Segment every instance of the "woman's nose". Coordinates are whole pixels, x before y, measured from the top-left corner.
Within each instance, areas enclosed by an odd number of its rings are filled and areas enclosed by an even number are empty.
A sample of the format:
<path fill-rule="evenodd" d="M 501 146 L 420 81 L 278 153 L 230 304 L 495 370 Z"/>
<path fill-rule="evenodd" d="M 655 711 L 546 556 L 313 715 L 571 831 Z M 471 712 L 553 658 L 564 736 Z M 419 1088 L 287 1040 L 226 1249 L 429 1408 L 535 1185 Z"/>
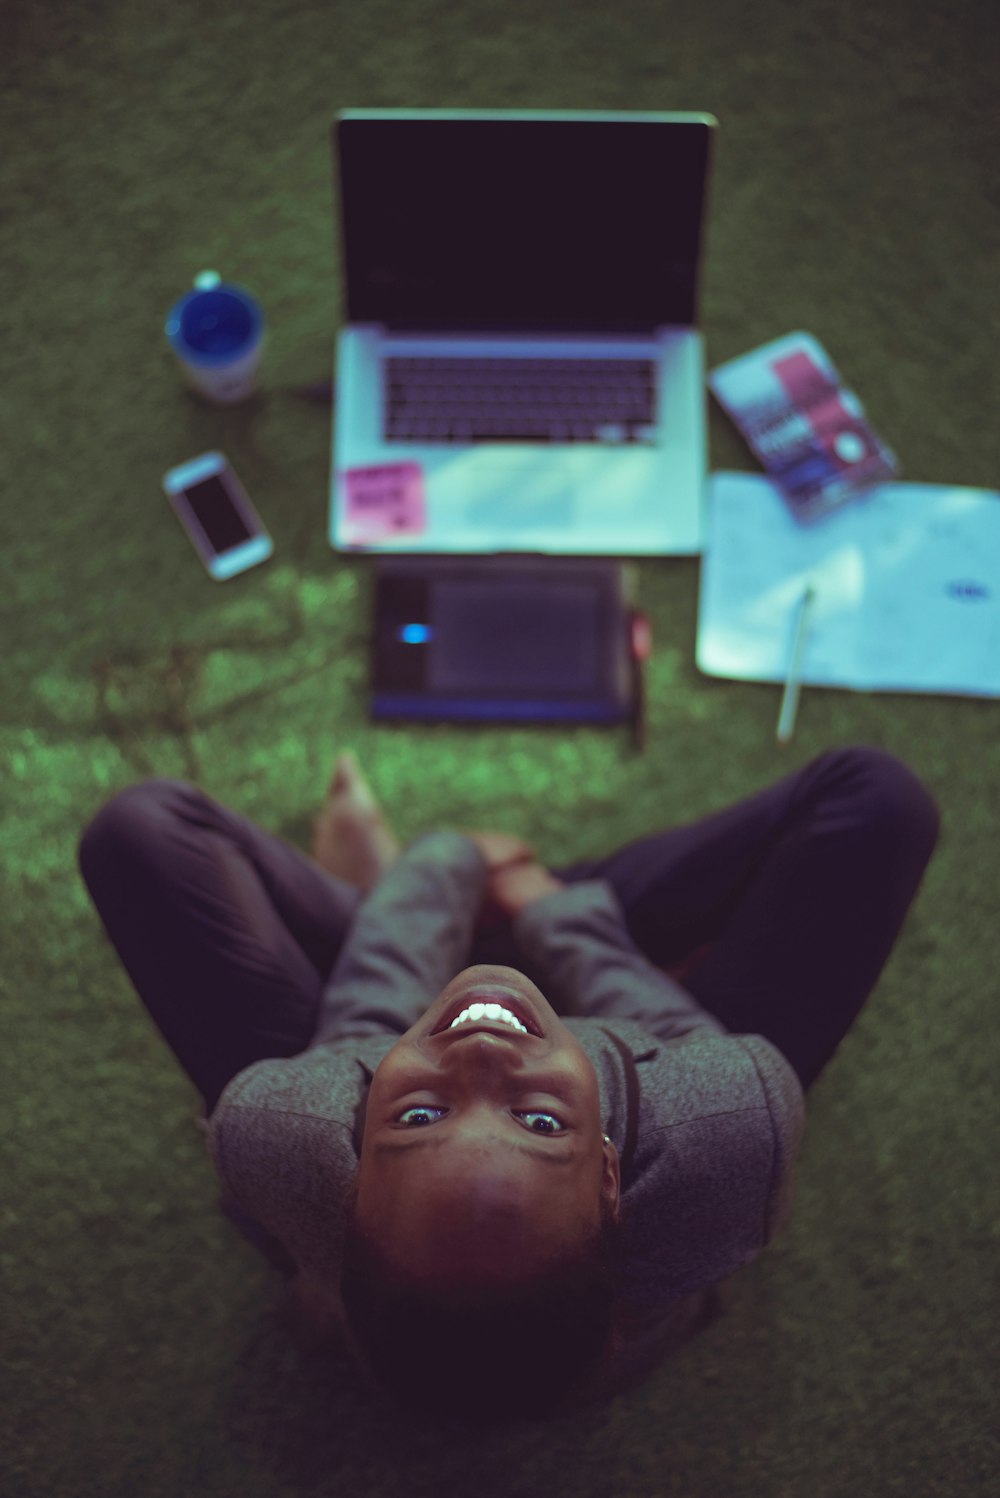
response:
<path fill-rule="evenodd" d="M 496 1036 L 489 1032 L 475 1032 L 452 1043 L 446 1054 L 447 1068 L 462 1071 L 477 1071 L 490 1073 L 507 1070 L 520 1066 L 516 1034 L 510 1037 Z"/>

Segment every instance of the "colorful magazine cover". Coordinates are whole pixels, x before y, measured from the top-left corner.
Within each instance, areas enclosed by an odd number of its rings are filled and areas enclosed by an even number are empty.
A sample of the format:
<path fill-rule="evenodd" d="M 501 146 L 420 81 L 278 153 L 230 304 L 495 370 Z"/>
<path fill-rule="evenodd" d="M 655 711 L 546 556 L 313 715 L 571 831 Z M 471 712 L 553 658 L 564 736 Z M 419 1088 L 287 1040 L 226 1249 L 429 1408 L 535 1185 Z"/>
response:
<path fill-rule="evenodd" d="M 878 484 L 899 477 L 897 456 L 872 432 L 858 397 L 844 385 L 833 363 L 817 340 L 805 331 L 796 331 L 718 367 L 708 375 L 709 387 L 800 520 L 813 520 Z"/>

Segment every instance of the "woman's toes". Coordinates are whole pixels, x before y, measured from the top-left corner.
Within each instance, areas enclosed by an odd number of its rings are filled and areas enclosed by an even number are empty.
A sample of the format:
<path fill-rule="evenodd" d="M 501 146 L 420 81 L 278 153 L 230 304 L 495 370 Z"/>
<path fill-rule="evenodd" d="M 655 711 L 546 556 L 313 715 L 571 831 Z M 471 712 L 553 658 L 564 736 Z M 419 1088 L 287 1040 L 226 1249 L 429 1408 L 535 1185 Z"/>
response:
<path fill-rule="evenodd" d="M 378 804 L 371 788 L 352 751 L 348 750 L 341 753 L 336 762 L 330 789 L 330 797 L 348 802 L 362 810 L 372 812 L 378 810 Z"/>
<path fill-rule="evenodd" d="M 314 823 L 312 855 L 321 866 L 363 889 L 369 889 L 396 859 L 401 851 L 399 843 L 386 821 L 378 802 L 352 751 L 346 750 L 337 756 L 326 804 Z"/>

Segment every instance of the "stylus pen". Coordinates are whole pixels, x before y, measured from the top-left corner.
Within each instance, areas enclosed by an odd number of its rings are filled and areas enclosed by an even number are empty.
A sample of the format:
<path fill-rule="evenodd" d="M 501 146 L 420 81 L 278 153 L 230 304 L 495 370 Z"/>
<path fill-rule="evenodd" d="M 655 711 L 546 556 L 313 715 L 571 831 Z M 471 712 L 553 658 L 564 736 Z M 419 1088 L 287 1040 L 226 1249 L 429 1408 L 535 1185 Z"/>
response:
<path fill-rule="evenodd" d="M 632 746 L 639 753 L 646 747 L 646 710 L 645 663 L 651 652 L 652 645 L 651 630 L 647 617 L 638 610 L 633 610 L 630 621 L 632 673 Z"/>
<path fill-rule="evenodd" d="M 805 589 L 801 601 L 789 666 L 783 693 L 776 733 L 777 742 L 784 745 L 791 739 L 794 729 L 801 687 L 801 670 L 803 653 L 816 592 L 810 583 Z"/>
<path fill-rule="evenodd" d="M 636 659 L 633 670 L 633 704 L 632 727 L 632 747 L 637 752 L 642 752 L 645 746 L 645 688 L 643 663 Z"/>

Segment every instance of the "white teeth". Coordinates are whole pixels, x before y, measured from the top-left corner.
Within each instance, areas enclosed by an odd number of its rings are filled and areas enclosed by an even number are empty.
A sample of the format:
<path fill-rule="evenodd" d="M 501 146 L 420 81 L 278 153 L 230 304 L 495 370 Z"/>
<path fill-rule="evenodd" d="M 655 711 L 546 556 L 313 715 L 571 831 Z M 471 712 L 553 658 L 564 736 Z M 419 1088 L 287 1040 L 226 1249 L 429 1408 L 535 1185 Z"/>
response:
<path fill-rule="evenodd" d="M 448 1028 L 452 1029 L 470 1020 L 475 1021 L 485 1019 L 507 1023 L 523 1033 L 529 1033 L 526 1028 L 513 1013 L 498 1004 L 492 1003 L 474 1003 L 456 1018 Z"/>

